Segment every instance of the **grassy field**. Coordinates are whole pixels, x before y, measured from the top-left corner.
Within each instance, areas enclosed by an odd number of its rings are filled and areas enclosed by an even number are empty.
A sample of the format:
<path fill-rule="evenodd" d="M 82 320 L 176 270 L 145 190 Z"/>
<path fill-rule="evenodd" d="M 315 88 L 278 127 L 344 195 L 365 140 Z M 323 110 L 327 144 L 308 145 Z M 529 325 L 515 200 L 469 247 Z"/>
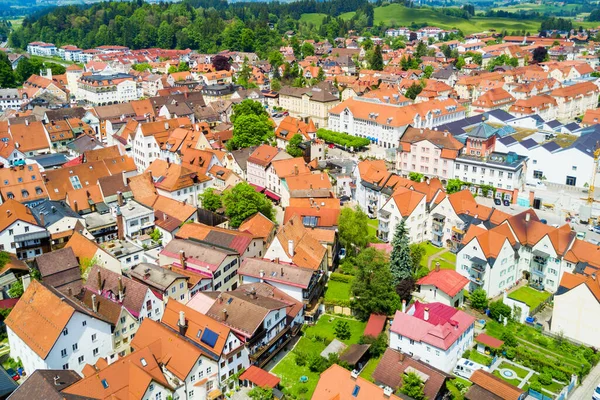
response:
<path fill-rule="evenodd" d="M 328 287 L 325 293 L 325 300 L 347 300 L 350 298 L 351 288 L 352 284 L 343 282 L 331 280 L 327 283 Z"/>
<path fill-rule="evenodd" d="M 456 255 L 448 251 L 443 254 L 432 261 L 431 268 L 433 269 L 438 261 L 441 269 L 455 269 L 456 261 Z M 427 267 L 429 257 L 433 256 L 444 249 L 433 245 L 427 242 L 420 243 L 426 249 L 426 253 L 421 262 L 421 267 Z"/>
<path fill-rule="evenodd" d="M 296 354 L 301 353 L 305 353 L 309 355 L 320 354 L 326 347 L 325 343 L 318 338 L 325 338 L 332 340 L 335 338 L 334 329 L 337 320 L 344 320 L 349 322 L 351 334 L 351 338 L 342 341 L 347 344 L 354 344 L 358 342 L 364 331 L 366 323 L 355 320 L 332 317 L 328 315 L 324 315 L 318 320 L 317 324 L 309 327 L 304 330 L 304 335 L 297 344 L 293 351 L 289 352 L 276 366 L 271 372 L 281 378 L 281 383 L 296 399 L 303 400 L 307 400 L 311 398 L 319 379 L 319 373 L 311 372 L 307 365 L 299 366 L 296 363 Z M 307 376 L 309 380 L 305 383 L 300 382 L 300 376 Z"/>
<path fill-rule="evenodd" d="M 378 220 L 376 219 L 369 219 L 368 222 L 368 227 L 369 243 L 381 243 L 381 241 L 377 238 Z"/>
<path fill-rule="evenodd" d="M 304 13 L 303 15 L 302 13 L 300 20 L 301 22 L 312 23 L 316 26 L 320 26 L 322 23 L 324 17 L 326 17 L 326 14 L 322 13 Z"/>
<path fill-rule="evenodd" d="M 529 372 L 528 371 L 524 369 L 508 363 L 506 362 L 502 362 L 499 366 L 500 369 L 510 369 L 516 373 L 519 378 L 525 378 Z"/>
<path fill-rule="evenodd" d="M 525 286 L 524 286 L 509 294 L 508 297 L 525 303 L 532 309 L 536 308 L 540 304 L 544 301 L 550 296 L 549 292 L 535 290 L 535 289 Z"/>
<path fill-rule="evenodd" d="M 498 10 L 512 12 L 517 12 L 521 10 L 526 11 L 536 11 L 542 13 L 547 13 L 552 14 L 560 11 L 573 10 L 578 6 L 575 4 L 565 4 L 560 6 L 553 4 L 547 4 L 525 3 L 521 3 L 519 4 L 493 8 L 493 10 Z"/>
<path fill-rule="evenodd" d="M 470 352 L 469 356 L 469 360 L 470 360 L 482 365 L 487 366 L 491 364 L 492 358 L 483 354 L 479 353 L 477 350 L 473 349 Z"/>

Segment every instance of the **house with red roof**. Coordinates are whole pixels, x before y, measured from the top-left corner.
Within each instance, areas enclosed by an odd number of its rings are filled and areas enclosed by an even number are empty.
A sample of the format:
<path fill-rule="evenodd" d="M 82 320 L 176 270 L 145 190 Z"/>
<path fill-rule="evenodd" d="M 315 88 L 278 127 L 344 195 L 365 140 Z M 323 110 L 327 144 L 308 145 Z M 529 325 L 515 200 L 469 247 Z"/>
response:
<path fill-rule="evenodd" d="M 418 356 L 423 361 L 445 372 L 450 372 L 454 367 L 464 351 L 472 346 L 473 342 L 475 318 L 464 312 L 439 302 L 425 304 L 417 301 L 404 312 L 396 311 L 390 331 L 390 348 L 413 356 Z"/>
<path fill-rule="evenodd" d="M 423 301 L 428 302 L 439 302 L 452 307 L 462 307 L 464 300 L 464 288 L 469 284 L 469 280 L 464 276 L 454 270 L 441 269 L 437 265 L 435 269 L 426 276 L 417 281 L 418 290 Z"/>

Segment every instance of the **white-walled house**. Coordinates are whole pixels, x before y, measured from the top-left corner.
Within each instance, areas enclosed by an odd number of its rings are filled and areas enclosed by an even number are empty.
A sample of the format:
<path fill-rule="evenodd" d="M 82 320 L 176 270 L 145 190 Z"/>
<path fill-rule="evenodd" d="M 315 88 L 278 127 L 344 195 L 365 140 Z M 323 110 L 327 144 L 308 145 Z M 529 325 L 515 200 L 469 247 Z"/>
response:
<path fill-rule="evenodd" d="M 398 187 L 391 196 L 384 204 L 379 211 L 379 222 L 378 229 L 380 239 L 387 242 L 391 242 L 393 238 L 398 224 L 404 219 L 408 233 L 410 243 L 420 243 L 425 240 L 425 233 L 427 229 L 427 219 L 426 198 L 425 194 L 403 187 Z"/>
<path fill-rule="evenodd" d="M 17 255 L 17 258 L 24 260 L 33 258 L 41 254 L 45 251 L 49 251 L 49 236 L 45 228 L 39 225 L 29 208 L 15 200 L 9 199 L 0 206 L 0 251 L 5 251 Z"/>
<path fill-rule="evenodd" d="M 600 311 L 600 275 L 595 275 L 587 276 L 580 274 L 565 273 L 562 277 L 557 291 L 554 296 L 554 305 L 552 315 L 552 322 L 550 328 L 553 333 L 558 334 L 596 348 L 600 345 L 600 337 L 598 334 L 598 321 L 596 317 Z"/>
<path fill-rule="evenodd" d="M 20 359 L 26 372 L 30 374 L 37 369 L 70 369 L 80 373 L 86 364 L 95 362 L 100 358 L 108 357 L 113 352 L 112 325 L 91 309 L 52 288 L 33 280 L 6 320 L 7 329 L 11 358 Z"/>
<path fill-rule="evenodd" d="M 439 266 L 435 266 L 435 269 L 426 276 L 417 281 L 419 296 L 424 302 L 429 303 L 438 302 L 451 307 L 462 307 L 464 300 L 464 288 L 469 282 L 469 280 L 454 270 L 440 269 Z"/>
<path fill-rule="evenodd" d="M 440 303 L 423 304 L 417 301 L 405 313 L 403 309 L 396 312 L 390 331 L 390 348 L 408 354 L 412 357 L 418 356 L 421 360 L 434 367 L 448 373 L 452 370 L 464 352 L 472 346 L 473 340 L 475 318 L 464 312 Z"/>

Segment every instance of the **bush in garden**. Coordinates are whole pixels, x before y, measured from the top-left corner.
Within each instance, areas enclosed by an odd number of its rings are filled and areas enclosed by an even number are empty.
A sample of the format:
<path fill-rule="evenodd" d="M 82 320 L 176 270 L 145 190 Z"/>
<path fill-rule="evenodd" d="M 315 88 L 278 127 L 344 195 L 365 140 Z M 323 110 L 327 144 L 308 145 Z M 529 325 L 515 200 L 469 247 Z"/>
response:
<path fill-rule="evenodd" d="M 518 345 L 518 341 L 513 333 L 507 330 L 508 331 L 504 331 L 501 337 L 501 340 L 503 340 L 506 346 L 515 347 Z"/>
<path fill-rule="evenodd" d="M 471 351 L 469 350 L 467 350 L 463 353 L 462 358 L 469 359 Z"/>
<path fill-rule="evenodd" d="M 306 365 L 308 357 L 308 355 L 306 352 L 300 351 L 296 351 L 295 354 L 296 354 L 295 361 L 296 365 L 301 367 L 302 366 Z"/>
<path fill-rule="evenodd" d="M 510 347 L 507 347 L 505 351 L 505 355 L 507 359 L 512 360 L 514 359 L 516 355 L 516 351 L 514 348 Z"/>
<path fill-rule="evenodd" d="M 530 381 L 529 384 L 530 389 L 531 389 L 537 392 L 541 392 L 542 388 L 542 386 L 540 382 L 536 381 Z"/>
<path fill-rule="evenodd" d="M 548 385 L 552 384 L 553 380 L 552 379 L 552 375 L 551 375 L 547 373 L 541 373 L 538 378 L 539 382 L 543 385 Z"/>

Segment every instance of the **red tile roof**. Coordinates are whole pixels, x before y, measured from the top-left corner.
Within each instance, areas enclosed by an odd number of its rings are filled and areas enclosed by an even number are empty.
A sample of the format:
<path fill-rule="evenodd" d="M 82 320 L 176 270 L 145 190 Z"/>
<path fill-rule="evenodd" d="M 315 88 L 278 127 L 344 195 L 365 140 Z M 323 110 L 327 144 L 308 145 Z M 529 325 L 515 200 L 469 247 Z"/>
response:
<path fill-rule="evenodd" d="M 469 280 L 465 277 L 454 270 L 442 269 L 438 271 L 432 271 L 426 276 L 417 281 L 417 285 L 430 285 L 434 286 L 451 297 L 453 297 L 459 293 L 468 284 Z"/>
<path fill-rule="evenodd" d="M 484 333 L 480 333 L 475 339 L 476 342 L 483 344 L 493 349 L 497 349 L 501 348 L 504 343 L 503 341 L 490 336 Z"/>
<path fill-rule="evenodd" d="M 247 380 L 251 382 L 257 386 L 263 387 L 268 386 L 266 387 L 274 388 L 278 386 L 280 379 L 274 375 L 262 369 L 255 366 L 251 366 L 243 372 L 239 379 L 243 381 L 243 380 Z"/>
<path fill-rule="evenodd" d="M 383 315 L 371 314 L 368 321 L 364 331 L 364 336 L 371 336 L 375 337 L 379 335 L 384 329 L 387 318 L 387 316 Z"/>

